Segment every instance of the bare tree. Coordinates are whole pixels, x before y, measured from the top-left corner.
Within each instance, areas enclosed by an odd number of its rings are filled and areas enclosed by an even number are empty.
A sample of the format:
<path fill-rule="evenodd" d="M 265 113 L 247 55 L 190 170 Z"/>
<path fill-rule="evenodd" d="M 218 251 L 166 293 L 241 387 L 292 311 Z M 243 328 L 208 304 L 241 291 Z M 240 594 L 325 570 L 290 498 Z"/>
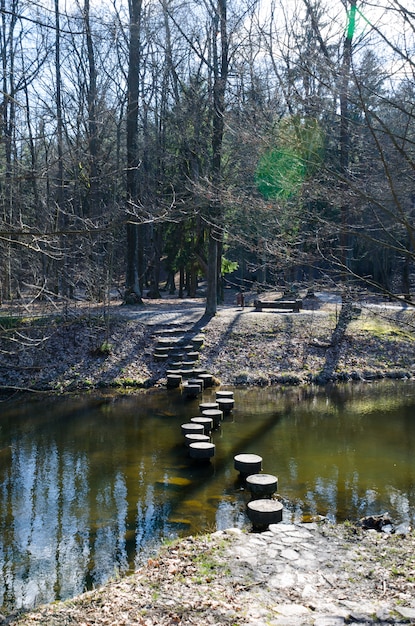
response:
<path fill-rule="evenodd" d="M 141 60 L 141 40 L 142 0 L 129 0 L 129 12 L 130 18 L 129 35 L 128 88 L 127 126 L 127 202 L 138 203 L 138 171 L 140 164 L 138 145 L 139 96 L 140 88 L 139 79 Z M 143 264 L 143 244 L 141 226 L 132 218 L 127 224 L 127 267 L 125 301 L 129 303 L 142 304 L 142 283 L 144 271 Z"/>

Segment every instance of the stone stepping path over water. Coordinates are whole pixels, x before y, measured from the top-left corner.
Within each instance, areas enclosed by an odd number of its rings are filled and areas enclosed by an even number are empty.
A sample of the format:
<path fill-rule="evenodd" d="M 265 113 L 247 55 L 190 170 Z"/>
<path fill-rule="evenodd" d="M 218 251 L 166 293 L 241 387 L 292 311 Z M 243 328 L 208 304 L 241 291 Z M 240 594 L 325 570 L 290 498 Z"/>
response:
<path fill-rule="evenodd" d="M 180 388 L 183 399 L 192 400 L 202 394 L 207 387 L 212 385 L 213 376 L 194 366 L 199 357 L 199 352 L 204 342 L 204 334 L 193 327 L 185 327 L 174 325 L 170 328 L 161 328 L 155 334 L 157 340 L 154 356 L 155 360 L 169 362 L 170 369 L 166 368 L 167 382 L 167 389 Z M 181 428 L 189 458 L 199 461 L 208 462 L 214 457 L 216 446 L 210 440 L 211 431 L 220 427 L 225 415 L 229 414 L 234 408 L 233 390 L 217 390 L 215 394 L 215 402 L 200 402 L 199 406 L 202 416 L 192 417 L 189 423 L 182 424 Z M 269 524 L 280 522 L 282 517 L 283 504 L 271 498 L 277 487 L 278 479 L 273 476 L 275 485 L 271 491 L 257 494 L 270 497 L 268 500 L 256 499 L 252 490 L 253 500 L 247 504 L 247 515 L 255 529 L 266 529 Z M 262 471 L 262 457 L 250 454 L 241 454 L 234 457 L 235 468 L 245 478 L 250 474 Z M 192 430 L 192 423 L 202 428 L 203 432 Z"/>

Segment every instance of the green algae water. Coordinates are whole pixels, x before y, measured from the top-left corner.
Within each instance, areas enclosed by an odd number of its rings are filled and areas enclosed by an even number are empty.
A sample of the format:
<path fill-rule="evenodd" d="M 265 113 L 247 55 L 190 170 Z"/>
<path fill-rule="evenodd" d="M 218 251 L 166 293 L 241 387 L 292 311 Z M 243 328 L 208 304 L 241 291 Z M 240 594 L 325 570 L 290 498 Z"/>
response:
<path fill-rule="evenodd" d="M 211 463 L 199 464 L 188 457 L 179 425 L 199 414 L 199 400 L 184 399 L 178 390 L 156 390 L 124 396 L 102 393 L 32 399 L 0 405 L 0 604 L 6 611 L 69 598 L 114 576 L 132 571 L 167 539 L 234 526 L 250 528 L 244 512 L 250 497 L 233 466 L 233 456 L 246 451 L 263 457 L 263 471 L 279 477 L 279 493 L 284 503 L 284 521 L 302 521 L 324 516 L 333 521 L 356 520 L 363 516 L 388 511 L 394 522 L 413 525 L 415 516 L 415 383 L 390 381 L 377 384 L 353 385 L 322 389 L 234 389 L 235 409 L 211 435 L 217 451 Z M 203 393 L 203 402 L 215 399 L 213 389 Z"/>

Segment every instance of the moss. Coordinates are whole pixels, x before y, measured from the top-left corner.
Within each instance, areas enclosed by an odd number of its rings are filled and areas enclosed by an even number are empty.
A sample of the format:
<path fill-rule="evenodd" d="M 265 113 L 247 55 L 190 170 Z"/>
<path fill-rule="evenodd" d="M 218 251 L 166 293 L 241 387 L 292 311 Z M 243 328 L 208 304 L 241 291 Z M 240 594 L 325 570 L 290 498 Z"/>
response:
<path fill-rule="evenodd" d="M 399 325 L 378 316 L 368 315 L 363 319 L 361 319 L 357 322 L 351 324 L 349 328 L 355 328 L 362 333 L 366 333 L 379 340 L 391 339 L 395 341 L 401 341 L 399 340 L 414 342 L 415 340 L 415 336 L 411 333 L 399 327 Z"/>
<path fill-rule="evenodd" d="M 130 378 L 119 378 L 114 380 L 108 385 L 116 388 L 141 388 L 147 386 L 147 382 L 146 380 Z"/>

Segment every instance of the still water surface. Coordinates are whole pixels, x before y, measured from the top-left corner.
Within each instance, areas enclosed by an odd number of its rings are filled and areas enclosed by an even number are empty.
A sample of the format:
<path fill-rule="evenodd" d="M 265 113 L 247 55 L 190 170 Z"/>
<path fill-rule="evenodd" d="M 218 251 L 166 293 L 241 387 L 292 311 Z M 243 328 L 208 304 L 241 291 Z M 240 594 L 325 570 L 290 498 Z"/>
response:
<path fill-rule="evenodd" d="M 132 571 L 166 538 L 235 526 L 249 526 L 244 510 L 249 497 L 232 465 L 235 453 L 252 452 L 263 456 L 263 471 L 279 477 L 279 492 L 285 501 L 284 521 L 301 520 L 323 515 L 336 522 L 388 511 L 395 522 L 415 523 L 415 383 L 391 382 L 373 385 L 353 385 L 327 390 L 296 389 L 283 392 L 272 389 L 235 389 L 235 409 L 211 437 L 217 448 L 213 462 L 200 466 L 187 457 L 179 425 L 199 414 L 198 401 L 184 400 L 177 391 L 157 390 L 131 396 L 115 396 L 105 393 L 41 399 L 0 406 L 0 607 L 15 608 L 71 597 L 118 574 Z M 206 391 L 202 400 L 213 400 L 214 391 Z"/>

